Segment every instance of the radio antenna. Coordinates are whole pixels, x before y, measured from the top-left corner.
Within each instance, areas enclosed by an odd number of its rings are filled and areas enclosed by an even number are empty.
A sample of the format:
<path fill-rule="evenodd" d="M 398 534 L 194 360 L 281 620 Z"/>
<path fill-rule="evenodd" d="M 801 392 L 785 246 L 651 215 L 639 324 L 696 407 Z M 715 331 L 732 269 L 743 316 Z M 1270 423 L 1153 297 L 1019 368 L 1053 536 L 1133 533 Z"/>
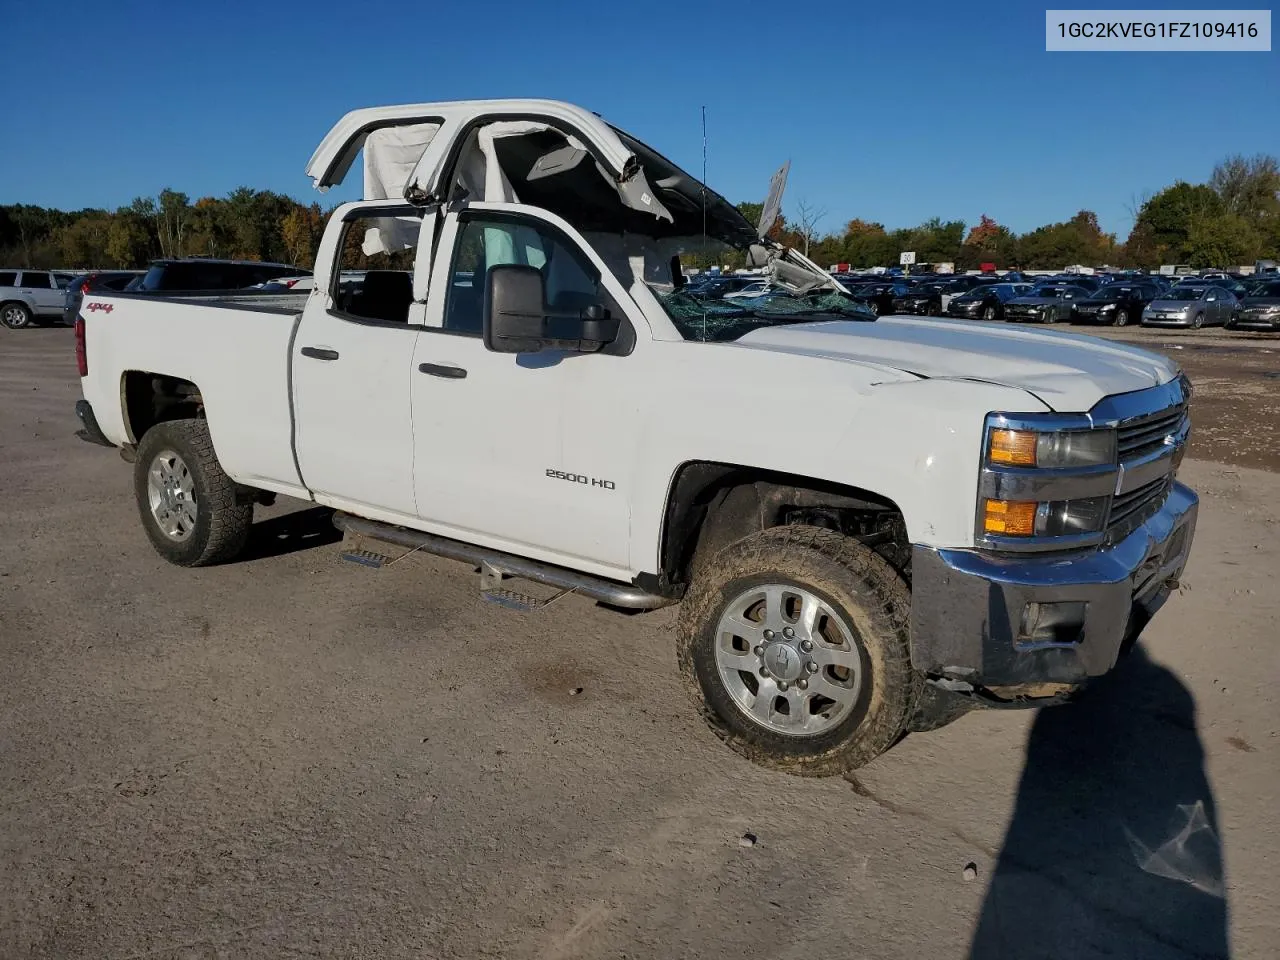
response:
<path fill-rule="evenodd" d="M 706 200 L 707 162 L 706 105 L 701 105 L 702 147 L 702 168 L 700 196 L 701 200 L 702 226 L 702 241 L 701 246 L 704 260 L 708 258 L 707 227 L 707 204 Z M 704 304 L 702 312 L 702 340 L 706 341 L 706 308 Z"/>

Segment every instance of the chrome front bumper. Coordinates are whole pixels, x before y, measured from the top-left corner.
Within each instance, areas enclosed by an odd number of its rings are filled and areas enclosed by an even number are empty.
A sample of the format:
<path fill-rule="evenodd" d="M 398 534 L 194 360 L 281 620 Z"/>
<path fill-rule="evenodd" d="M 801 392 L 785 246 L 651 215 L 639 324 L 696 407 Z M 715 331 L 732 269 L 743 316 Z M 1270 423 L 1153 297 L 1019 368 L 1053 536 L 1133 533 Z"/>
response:
<path fill-rule="evenodd" d="M 1128 640 L 1132 640 L 1163 603 L 1181 575 L 1188 558 L 1198 511 L 1198 497 L 1189 487 L 1175 482 L 1161 509 L 1114 546 L 1062 556 L 1019 555 L 913 547 L 911 649 L 913 666 L 950 689 L 991 693 L 998 697 L 1049 696 L 1110 671 Z M 1027 604 L 1084 603 L 1082 626 L 1069 641 L 1038 641 L 1023 634 Z"/>

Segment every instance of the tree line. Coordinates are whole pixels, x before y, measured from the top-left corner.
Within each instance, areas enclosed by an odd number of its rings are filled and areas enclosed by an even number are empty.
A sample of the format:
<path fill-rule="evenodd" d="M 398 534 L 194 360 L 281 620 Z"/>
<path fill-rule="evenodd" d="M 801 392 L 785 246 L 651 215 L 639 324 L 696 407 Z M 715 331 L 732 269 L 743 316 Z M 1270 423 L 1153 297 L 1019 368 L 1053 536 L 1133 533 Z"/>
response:
<path fill-rule="evenodd" d="M 1230 267 L 1280 255 L 1280 165 L 1272 155 L 1250 157 L 1234 156 L 1220 162 L 1206 184 L 1179 182 L 1133 203 L 1134 225 L 1124 243 L 1101 229 L 1093 211 L 1083 210 L 1067 220 L 1017 234 L 984 214 L 976 225 L 933 218 L 915 227 L 887 230 L 882 224 L 854 218 L 837 233 L 819 234 L 817 227 L 825 212 L 802 202 L 792 218 L 779 217 L 769 235 L 806 253 L 824 267 L 838 262 L 860 267 L 896 264 L 902 251 L 915 251 L 918 263 L 955 262 L 957 269 L 974 269 L 985 263 L 1029 269 L 1054 269 L 1073 263 L 1150 269 L 1167 262 L 1198 267 Z M 329 210 L 279 194 L 240 186 L 224 198 L 202 197 L 193 202 L 187 194 L 165 188 L 154 198 L 141 197 L 114 211 L 91 209 L 70 212 L 24 204 L 0 206 L 0 267 L 137 268 L 158 257 L 203 256 L 284 262 L 311 268 Z M 694 253 L 682 259 L 692 267 L 727 261 L 723 256 Z M 762 216 L 762 204 L 742 203 L 737 206 L 753 224 Z M 741 257 L 728 256 L 730 266 L 742 266 Z"/>
<path fill-rule="evenodd" d="M 914 227 L 888 231 L 882 224 L 856 218 L 848 221 L 840 232 L 821 234 L 816 230 L 824 211 L 799 203 L 794 217 L 778 218 L 768 235 L 803 252 L 823 266 L 845 262 L 856 268 L 898 264 L 900 252 L 913 250 L 919 263 L 953 262 L 960 271 L 993 262 L 1000 268 L 1057 269 L 1070 264 L 1097 265 L 1151 269 L 1163 264 L 1186 264 L 1197 268 L 1242 266 L 1264 258 L 1280 259 L 1280 163 L 1271 155 L 1231 156 L 1217 165 L 1206 184 L 1180 182 L 1133 202 L 1134 226 L 1124 242 L 1100 228 L 1095 212 L 1083 209 L 1069 219 L 1017 234 L 984 214 L 976 225 L 934 218 Z M 737 206 L 752 223 L 760 221 L 762 204 L 742 203 Z M 688 260 L 694 266 L 708 265 L 715 257 L 695 255 Z"/>
<path fill-rule="evenodd" d="M 155 258 L 199 256 L 281 262 L 311 267 L 328 212 L 316 204 L 306 205 L 280 194 L 240 186 L 224 198 L 202 197 L 193 202 L 187 194 L 165 188 L 156 198 L 140 197 L 114 211 L 91 209 L 69 212 L 26 204 L 0 206 L 0 266 L 127 269 L 142 267 Z"/>

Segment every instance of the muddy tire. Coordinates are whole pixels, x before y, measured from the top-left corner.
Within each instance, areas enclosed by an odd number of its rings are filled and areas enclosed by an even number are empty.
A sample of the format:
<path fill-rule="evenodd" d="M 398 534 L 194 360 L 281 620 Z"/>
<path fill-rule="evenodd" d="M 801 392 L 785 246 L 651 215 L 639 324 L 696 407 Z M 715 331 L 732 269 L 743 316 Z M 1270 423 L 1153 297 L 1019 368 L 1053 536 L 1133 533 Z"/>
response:
<path fill-rule="evenodd" d="M 189 419 L 163 422 L 149 429 L 139 444 L 134 469 L 135 494 L 142 524 L 159 555 L 178 566 L 205 566 L 233 559 L 244 547 L 252 520 L 252 502 L 242 502 L 235 484 L 223 471 L 216 457 L 205 420 Z"/>
<path fill-rule="evenodd" d="M 869 762 L 901 739 L 915 713 L 923 682 L 909 660 L 910 591 L 905 583 L 883 559 L 855 540 L 812 525 L 771 528 L 732 544 L 705 563 L 682 604 L 678 627 L 678 662 L 685 686 L 714 732 L 732 749 L 760 765 L 788 773 L 810 776 L 838 775 Z"/>

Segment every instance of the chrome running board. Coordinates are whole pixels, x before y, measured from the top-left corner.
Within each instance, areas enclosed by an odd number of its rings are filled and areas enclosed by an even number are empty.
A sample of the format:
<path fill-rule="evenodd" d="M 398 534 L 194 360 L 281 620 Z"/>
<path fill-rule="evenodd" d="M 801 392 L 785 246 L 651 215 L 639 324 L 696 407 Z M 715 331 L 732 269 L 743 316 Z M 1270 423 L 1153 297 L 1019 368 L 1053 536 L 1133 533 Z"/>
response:
<path fill-rule="evenodd" d="M 650 610 L 673 604 L 675 600 L 645 590 L 632 584 L 625 584 L 432 534 L 357 517 L 339 512 L 332 519 L 336 528 L 355 537 L 363 537 L 471 564 L 485 572 L 482 593 L 487 586 L 492 593 L 495 578 L 514 577 L 550 586 L 616 607 L 635 610 Z"/>

